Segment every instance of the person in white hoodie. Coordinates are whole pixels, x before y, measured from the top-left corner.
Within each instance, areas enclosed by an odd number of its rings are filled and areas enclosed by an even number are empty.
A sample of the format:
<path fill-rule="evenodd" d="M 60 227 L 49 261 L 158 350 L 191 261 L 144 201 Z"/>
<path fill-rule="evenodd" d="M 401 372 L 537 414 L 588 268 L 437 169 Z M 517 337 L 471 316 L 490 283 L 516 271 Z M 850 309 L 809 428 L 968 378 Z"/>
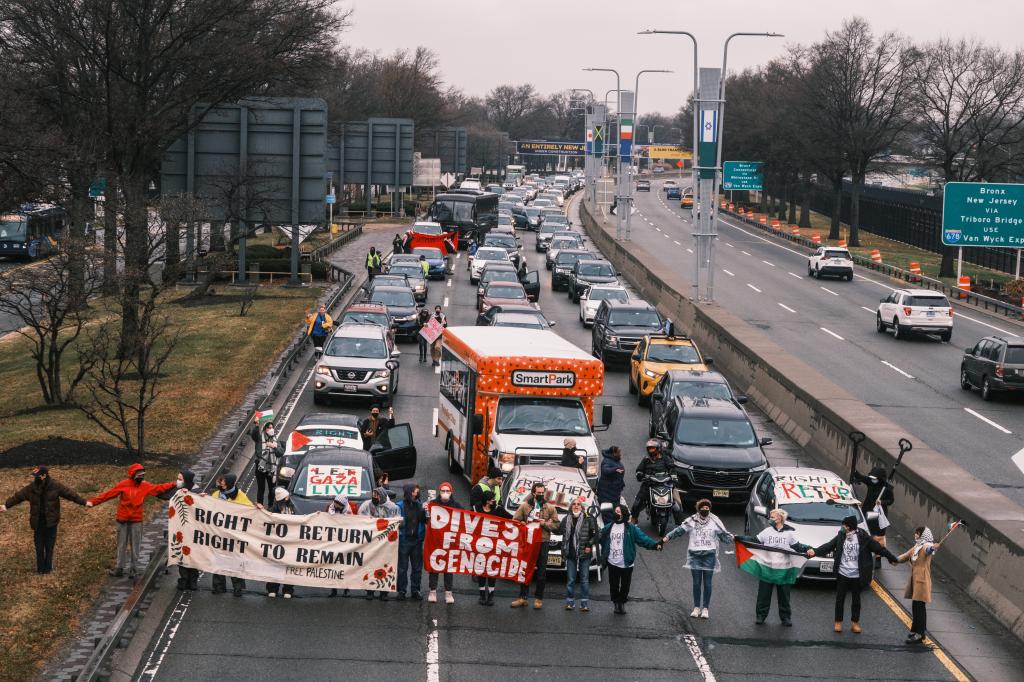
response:
<path fill-rule="evenodd" d="M 689 537 L 686 567 L 691 570 L 694 607 L 690 617 L 708 619 L 714 573 L 721 570 L 718 555 L 720 542 L 732 542 L 733 535 L 727 531 L 722 521 L 715 515 L 711 513 L 711 502 L 707 499 L 700 499 L 696 504 L 697 513 L 689 517 L 663 538 L 663 544 L 686 533 Z"/>

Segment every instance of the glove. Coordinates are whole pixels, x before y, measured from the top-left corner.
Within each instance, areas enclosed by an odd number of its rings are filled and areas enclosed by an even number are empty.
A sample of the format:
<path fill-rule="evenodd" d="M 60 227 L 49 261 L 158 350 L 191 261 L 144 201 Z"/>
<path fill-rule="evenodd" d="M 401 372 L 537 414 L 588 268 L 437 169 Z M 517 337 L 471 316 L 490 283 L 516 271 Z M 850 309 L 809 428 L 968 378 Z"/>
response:
<path fill-rule="evenodd" d="M 639 472 L 636 473 L 636 478 L 637 482 L 641 482 L 643 478 L 643 474 L 642 474 Z"/>

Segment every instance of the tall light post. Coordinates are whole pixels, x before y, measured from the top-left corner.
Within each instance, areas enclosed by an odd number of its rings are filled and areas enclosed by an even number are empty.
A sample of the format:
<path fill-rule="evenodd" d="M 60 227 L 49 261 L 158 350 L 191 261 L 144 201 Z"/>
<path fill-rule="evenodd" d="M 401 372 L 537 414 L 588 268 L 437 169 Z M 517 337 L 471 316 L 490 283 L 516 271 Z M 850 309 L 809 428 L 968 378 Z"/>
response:
<path fill-rule="evenodd" d="M 617 102 L 616 107 L 617 115 L 621 113 L 621 77 L 617 70 L 609 68 L 599 68 L 587 67 L 582 70 L 592 72 L 609 72 L 614 74 L 616 79 L 616 84 Z M 617 132 L 616 147 L 616 175 L 620 189 L 616 194 L 616 206 L 618 207 L 619 200 L 621 192 L 622 179 L 622 168 L 621 155 L 619 151 L 620 138 Z M 617 222 L 617 228 L 616 239 L 622 239 L 622 233 L 623 223 L 620 212 Z"/>
<path fill-rule="evenodd" d="M 631 219 L 633 195 L 633 183 L 628 171 L 632 165 L 632 156 L 629 165 L 627 168 L 627 176 L 624 180 L 625 197 L 626 203 L 624 215 L 625 221 L 625 239 L 628 241 L 631 237 Z M 624 112 L 623 115 L 631 123 L 638 118 L 638 88 L 641 75 L 647 73 L 674 73 L 670 70 L 662 69 L 644 69 L 637 72 L 635 79 L 635 84 L 633 94 L 633 104 L 631 112 Z"/>

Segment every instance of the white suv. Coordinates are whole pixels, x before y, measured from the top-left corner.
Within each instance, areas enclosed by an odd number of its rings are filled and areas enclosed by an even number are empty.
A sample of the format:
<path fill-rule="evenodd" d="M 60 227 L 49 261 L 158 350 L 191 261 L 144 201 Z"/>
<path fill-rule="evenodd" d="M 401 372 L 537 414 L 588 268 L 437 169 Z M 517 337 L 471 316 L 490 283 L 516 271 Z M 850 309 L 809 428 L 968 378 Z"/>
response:
<path fill-rule="evenodd" d="M 819 279 L 823 276 L 836 276 L 852 281 L 853 277 L 853 261 L 850 252 L 845 248 L 821 246 L 808 258 L 808 275 Z"/>
<path fill-rule="evenodd" d="M 881 300 L 877 308 L 876 321 L 876 328 L 879 333 L 885 333 L 890 327 L 895 331 L 895 338 L 904 338 L 912 332 L 920 332 L 939 335 L 942 341 L 950 342 L 953 325 L 953 310 L 950 303 L 942 293 L 924 289 L 897 289 Z"/>

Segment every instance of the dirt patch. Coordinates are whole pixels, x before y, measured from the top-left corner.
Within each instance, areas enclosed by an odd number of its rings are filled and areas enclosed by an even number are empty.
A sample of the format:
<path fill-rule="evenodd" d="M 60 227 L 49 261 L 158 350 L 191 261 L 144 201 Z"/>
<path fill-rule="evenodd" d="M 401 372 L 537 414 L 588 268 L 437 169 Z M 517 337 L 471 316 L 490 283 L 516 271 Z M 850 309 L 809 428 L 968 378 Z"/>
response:
<path fill-rule="evenodd" d="M 141 459 L 136 455 L 130 454 L 127 450 L 101 442 L 66 439 L 61 437 L 51 437 L 22 444 L 0 453 L 0 469 L 6 468 L 29 467 L 41 464 L 51 467 L 62 465 L 121 465 L 126 466 Z M 145 461 L 167 466 L 173 466 L 186 460 L 184 455 L 157 453 L 146 453 Z"/>

